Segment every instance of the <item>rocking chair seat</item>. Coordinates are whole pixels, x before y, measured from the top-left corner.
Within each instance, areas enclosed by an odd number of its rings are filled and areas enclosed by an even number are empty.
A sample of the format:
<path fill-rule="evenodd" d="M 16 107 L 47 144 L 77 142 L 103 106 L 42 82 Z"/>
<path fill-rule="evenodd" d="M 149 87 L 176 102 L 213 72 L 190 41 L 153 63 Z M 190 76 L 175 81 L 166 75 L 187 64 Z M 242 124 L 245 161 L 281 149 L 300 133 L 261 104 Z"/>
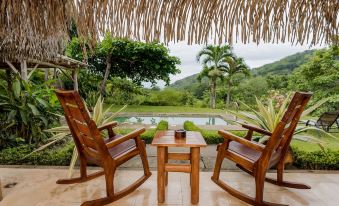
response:
<path fill-rule="evenodd" d="M 229 144 L 228 150 L 229 150 L 242 156 L 246 158 L 251 160 L 252 162 L 256 162 L 260 157 L 261 156 L 261 152 L 255 150 L 251 148 L 237 142 L 233 141 L 232 140 Z"/>
<path fill-rule="evenodd" d="M 258 161 L 262 154 L 262 153 L 249 147 L 237 142 L 233 141 L 232 140 L 229 144 L 228 150 L 248 159 L 252 162 L 254 163 Z M 279 158 L 281 154 L 281 150 L 279 149 L 277 149 L 277 150 L 273 152 L 271 157 L 270 164 L 269 162 L 270 167 L 276 165 L 279 160 Z"/>
<path fill-rule="evenodd" d="M 124 153 L 131 150 L 131 149 L 135 149 L 136 147 L 135 141 L 132 139 L 130 139 L 116 146 L 111 148 L 108 150 L 112 158 L 119 156 Z M 124 136 L 119 134 L 105 140 L 105 143 L 108 143 L 112 141 L 120 138 Z"/>

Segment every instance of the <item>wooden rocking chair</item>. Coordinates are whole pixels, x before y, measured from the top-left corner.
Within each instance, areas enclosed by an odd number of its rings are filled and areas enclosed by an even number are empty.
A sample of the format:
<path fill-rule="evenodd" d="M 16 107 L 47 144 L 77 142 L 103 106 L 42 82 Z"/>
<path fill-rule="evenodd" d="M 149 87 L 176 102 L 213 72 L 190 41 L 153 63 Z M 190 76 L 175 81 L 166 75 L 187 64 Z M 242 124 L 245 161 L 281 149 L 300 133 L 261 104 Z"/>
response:
<path fill-rule="evenodd" d="M 219 134 L 224 137 L 224 142 L 218 146 L 217 150 L 218 152 L 213 175 L 211 179 L 218 185 L 232 195 L 252 205 L 280 205 L 274 203 L 264 202 L 263 199 L 264 181 L 280 186 L 302 189 L 310 189 L 310 186 L 298 183 L 288 182 L 283 180 L 284 162 L 291 140 L 301 114 L 312 95 L 311 93 L 306 93 L 296 92 L 286 112 L 276 128 L 272 133 L 263 129 L 248 125 L 241 125 L 248 130 L 247 135 L 243 138 L 234 135 L 220 129 Z M 225 157 L 236 163 L 238 167 L 251 175 L 255 178 L 256 190 L 255 199 L 236 190 L 229 186 L 219 179 L 222 162 Z M 252 135 L 254 131 L 270 137 L 266 145 L 251 141 Z M 267 170 L 274 166 L 277 166 L 277 179 L 266 178 Z"/>
<path fill-rule="evenodd" d="M 107 204 L 119 199 L 132 192 L 148 179 L 151 175 L 149 168 L 144 142 L 140 139 L 140 135 L 146 130 L 144 128 L 136 130 L 128 134 L 123 136 L 115 134 L 112 128 L 118 124 L 115 122 L 98 128 L 95 123 L 90 117 L 80 96 L 77 91 L 68 91 L 56 90 L 57 96 L 64 110 L 65 116 L 79 154 L 80 164 L 80 177 L 75 178 L 58 180 L 56 184 L 66 184 L 79 183 L 87 181 L 105 174 L 107 197 L 99 199 L 84 202 L 82 205 L 93 205 L 98 206 Z M 115 193 L 113 179 L 114 181 L 114 174 L 118 166 L 137 155 L 140 155 L 143 165 L 144 175 L 134 183 L 120 192 Z M 101 171 L 88 175 L 86 169 L 88 162 L 94 163 L 104 169 Z M 100 132 L 107 129 L 109 138 L 105 140 Z"/>

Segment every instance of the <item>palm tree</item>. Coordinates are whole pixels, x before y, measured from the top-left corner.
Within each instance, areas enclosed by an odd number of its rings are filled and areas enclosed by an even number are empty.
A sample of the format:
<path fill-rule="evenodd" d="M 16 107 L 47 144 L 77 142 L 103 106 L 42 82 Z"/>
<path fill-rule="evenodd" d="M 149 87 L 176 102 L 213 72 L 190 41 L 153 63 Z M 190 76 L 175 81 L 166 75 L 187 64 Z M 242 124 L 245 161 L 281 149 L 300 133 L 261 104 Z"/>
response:
<path fill-rule="evenodd" d="M 224 76 L 225 70 L 228 66 L 226 61 L 224 60 L 228 59 L 226 58 L 231 56 L 231 48 L 229 45 L 221 46 L 217 46 L 209 45 L 205 47 L 198 53 L 197 57 L 197 61 L 202 63 L 203 67 L 203 69 L 200 73 L 198 77 L 199 81 L 200 80 L 204 77 L 208 77 L 210 82 L 210 106 L 214 109 L 216 105 L 216 89 L 217 79 L 219 79 L 223 80 Z"/>
<path fill-rule="evenodd" d="M 230 104 L 231 90 L 231 88 L 233 85 L 232 77 L 236 74 L 238 73 L 242 73 L 246 75 L 246 76 L 249 75 L 249 69 L 247 65 L 245 63 L 243 58 L 239 58 L 234 55 L 230 56 L 225 57 L 225 63 L 226 61 L 228 65 L 225 69 L 225 73 L 227 73 L 226 79 L 227 87 L 228 85 L 227 96 L 227 106 L 231 105 Z"/>

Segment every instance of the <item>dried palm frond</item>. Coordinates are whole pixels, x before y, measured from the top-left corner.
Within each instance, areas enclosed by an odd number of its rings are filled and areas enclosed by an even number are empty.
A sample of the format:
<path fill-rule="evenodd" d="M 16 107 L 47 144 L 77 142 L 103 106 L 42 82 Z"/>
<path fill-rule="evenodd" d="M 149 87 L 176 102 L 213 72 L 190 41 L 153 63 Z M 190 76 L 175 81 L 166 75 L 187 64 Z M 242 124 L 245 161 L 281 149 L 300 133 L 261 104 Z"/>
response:
<path fill-rule="evenodd" d="M 2 59 L 19 58 L 42 58 L 54 56 L 63 49 L 68 37 L 68 30 L 73 20 L 77 26 L 77 30 L 79 35 L 94 41 L 108 31 L 115 37 L 128 37 L 133 39 L 149 41 L 158 40 L 165 42 L 186 40 L 188 44 L 197 43 L 205 43 L 211 39 L 216 43 L 239 41 L 245 43 L 252 42 L 283 42 L 288 41 L 303 44 L 308 43 L 312 45 L 323 42 L 330 43 L 338 34 L 338 19 L 339 1 L 335 0 L 245 0 L 161 0 L 106 0 L 102 1 L 84 0 L 48 0 L 44 1 L 30 0 L 0 0 L 0 55 Z"/>

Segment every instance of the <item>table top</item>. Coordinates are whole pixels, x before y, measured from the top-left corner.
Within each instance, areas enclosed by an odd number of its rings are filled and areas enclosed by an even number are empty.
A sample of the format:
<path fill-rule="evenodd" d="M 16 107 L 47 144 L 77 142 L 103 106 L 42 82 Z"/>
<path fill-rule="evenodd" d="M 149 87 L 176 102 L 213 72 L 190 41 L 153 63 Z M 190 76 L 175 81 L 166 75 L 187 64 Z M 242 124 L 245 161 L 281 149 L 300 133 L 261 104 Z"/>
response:
<path fill-rule="evenodd" d="M 191 131 L 187 131 L 186 134 L 186 138 L 175 138 L 173 130 L 169 130 L 165 131 L 157 131 L 154 137 L 151 145 L 154 146 L 176 147 L 206 147 L 207 145 L 205 141 L 200 132 Z"/>

